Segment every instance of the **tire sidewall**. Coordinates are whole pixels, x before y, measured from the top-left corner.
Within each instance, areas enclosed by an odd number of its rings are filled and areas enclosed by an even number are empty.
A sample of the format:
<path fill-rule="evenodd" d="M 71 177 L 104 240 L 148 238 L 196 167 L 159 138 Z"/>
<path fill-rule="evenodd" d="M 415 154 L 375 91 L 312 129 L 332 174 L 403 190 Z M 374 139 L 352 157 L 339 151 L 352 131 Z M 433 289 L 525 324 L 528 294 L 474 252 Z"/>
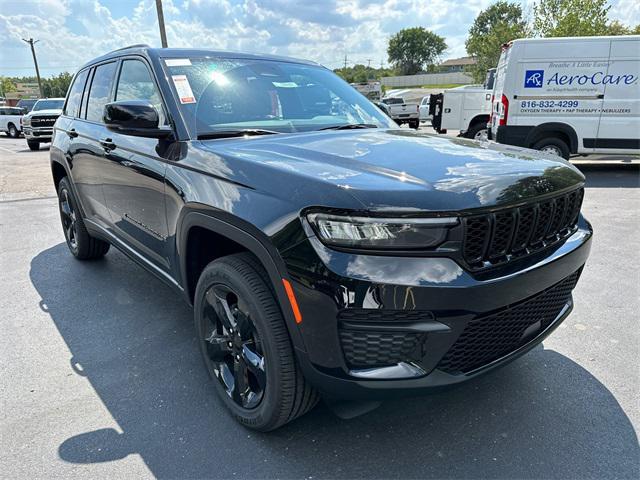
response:
<path fill-rule="evenodd" d="M 204 270 L 198 283 L 195 295 L 194 312 L 194 318 L 199 347 L 209 374 L 219 398 L 238 420 L 244 425 L 258 429 L 267 428 L 272 419 L 277 416 L 276 410 L 282 402 L 282 392 L 279 387 L 282 383 L 282 373 L 278 360 L 282 354 L 278 350 L 277 342 L 268 324 L 263 307 L 241 275 L 229 265 L 221 262 L 213 262 Z M 236 404 L 229 396 L 213 370 L 212 366 L 206 359 L 206 347 L 203 340 L 206 334 L 204 330 L 206 323 L 202 315 L 204 304 L 204 295 L 211 286 L 220 283 L 230 288 L 240 296 L 247 305 L 250 315 L 261 341 L 265 363 L 265 367 L 267 382 L 263 398 L 258 406 L 253 409 L 245 409 Z"/>
<path fill-rule="evenodd" d="M 80 250 L 80 243 L 81 239 L 76 225 L 76 247 L 74 248 L 70 243 L 64 230 L 64 226 L 62 214 L 61 199 L 62 192 L 66 191 L 68 195 L 68 198 L 71 203 L 76 216 L 76 224 L 80 219 L 79 212 L 75 198 L 69 184 L 65 176 L 60 182 L 58 189 L 58 205 L 60 216 L 60 221 L 67 246 L 72 254 L 77 257 Z"/>
<path fill-rule="evenodd" d="M 570 156 L 569 148 L 564 141 L 560 140 L 561 139 L 551 137 L 551 138 L 542 139 L 535 144 L 533 148 L 537 150 L 541 150 L 547 146 L 553 146 L 558 148 L 561 153 L 560 158 L 565 158 L 563 159 L 568 160 Z"/>

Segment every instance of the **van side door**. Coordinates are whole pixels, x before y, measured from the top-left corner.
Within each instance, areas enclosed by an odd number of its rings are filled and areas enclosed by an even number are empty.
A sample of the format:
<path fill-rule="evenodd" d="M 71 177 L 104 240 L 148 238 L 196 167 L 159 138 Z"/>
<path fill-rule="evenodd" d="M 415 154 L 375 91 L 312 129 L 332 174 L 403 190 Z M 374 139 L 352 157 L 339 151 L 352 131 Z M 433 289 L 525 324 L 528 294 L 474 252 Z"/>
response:
<path fill-rule="evenodd" d="M 623 36 L 611 40 L 611 47 L 608 68 L 602 80 L 605 84 L 603 105 L 599 121 L 598 134 L 593 146 L 597 152 L 610 153 L 640 153 L 640 41 L 638 37 L 632 38 Z"/>

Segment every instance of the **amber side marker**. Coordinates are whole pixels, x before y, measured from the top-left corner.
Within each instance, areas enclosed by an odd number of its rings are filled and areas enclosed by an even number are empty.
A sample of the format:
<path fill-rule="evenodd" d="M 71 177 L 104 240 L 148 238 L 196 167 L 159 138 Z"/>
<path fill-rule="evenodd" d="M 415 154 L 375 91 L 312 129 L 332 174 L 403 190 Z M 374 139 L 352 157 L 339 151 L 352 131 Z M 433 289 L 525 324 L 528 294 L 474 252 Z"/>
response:
<path fill-rule="evenodd" d="M 295 320 L 298 324 L 302 322 L 302 316 L 296 299 L 294 294 L 293 289 L 289 281 L 285 279 L 282 279 L 290 304 L 294 314 Z"/>

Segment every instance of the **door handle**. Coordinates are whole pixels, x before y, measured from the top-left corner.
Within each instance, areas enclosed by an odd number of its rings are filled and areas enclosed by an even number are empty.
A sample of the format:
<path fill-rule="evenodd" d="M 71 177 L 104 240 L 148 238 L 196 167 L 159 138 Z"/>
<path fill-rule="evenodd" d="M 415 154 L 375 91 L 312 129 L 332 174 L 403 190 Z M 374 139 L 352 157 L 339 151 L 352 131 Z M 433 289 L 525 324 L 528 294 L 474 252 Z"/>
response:
<path fill-rule="evenodd" d="M 71 138 L 75 138 L 78 137 L 79 134 L 77 132 L 75 128 L 70 129 L 72 130 L 67 131 L 67 135 Z"/>
<path fill-rule="evenodd" d="M 100 145 L 106 150 L 114 150 L 116 147 L 115 143 L 112 142 L 114 141 L 110 138 L 104 138 L 99 141 Z"/>

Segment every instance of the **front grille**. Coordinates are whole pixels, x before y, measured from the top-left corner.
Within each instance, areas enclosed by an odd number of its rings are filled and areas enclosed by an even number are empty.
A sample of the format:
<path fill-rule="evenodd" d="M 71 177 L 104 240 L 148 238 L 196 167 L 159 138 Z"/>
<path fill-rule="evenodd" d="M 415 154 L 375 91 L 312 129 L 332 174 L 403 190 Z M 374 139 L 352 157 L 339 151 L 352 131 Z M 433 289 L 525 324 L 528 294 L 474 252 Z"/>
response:
<path fill-rule="evenodd" d="M 427 334 L 411 332 L 375 330 L 375 322 L 383 322 L 387 325 L 394 322 L 416 322 L 432 320 L 433 316 L 430 312 L 410 310 L 350 309 L 339 313 L 340 328 L 339 333 L 345 360 L 350 368 L 368 368 L 388 366 L 421 358 L 424 354 L 423 347 Z M 366 330 L 352 328 L 363 321 L 368 325 Z"/>
<path fill-rule="evenodd" d="M 571 293 L 577 282 L 580 270 L 561 282 L 524 302 L 495 314 L 469 322 L 456 342 L 439 363 L 437 368 L 451 374 L 466 373 L 488 364 L 518 349 L 548 327 L 559 314 L 570 299 Z"/>
<path fill-rule="evenodd" d="M 31 118 L 31 123 L 32 127 L 52 127 L 55 123 L 58 117 L 59 116 L 55 116 L 50 115 L 48 116 L 35 116 Z"/>
<path fill-rule="evenodd" d="M 478 270 L 502 264 L 512 259 L 534 253 L 567 237 L 575 230 L 583 198 L 583 188 L 570 193 L 545 201 L 482 215 L 476 215 L 465 218 L 463 222 L 464 227 L 463 258 L 471 270 Z"/>

